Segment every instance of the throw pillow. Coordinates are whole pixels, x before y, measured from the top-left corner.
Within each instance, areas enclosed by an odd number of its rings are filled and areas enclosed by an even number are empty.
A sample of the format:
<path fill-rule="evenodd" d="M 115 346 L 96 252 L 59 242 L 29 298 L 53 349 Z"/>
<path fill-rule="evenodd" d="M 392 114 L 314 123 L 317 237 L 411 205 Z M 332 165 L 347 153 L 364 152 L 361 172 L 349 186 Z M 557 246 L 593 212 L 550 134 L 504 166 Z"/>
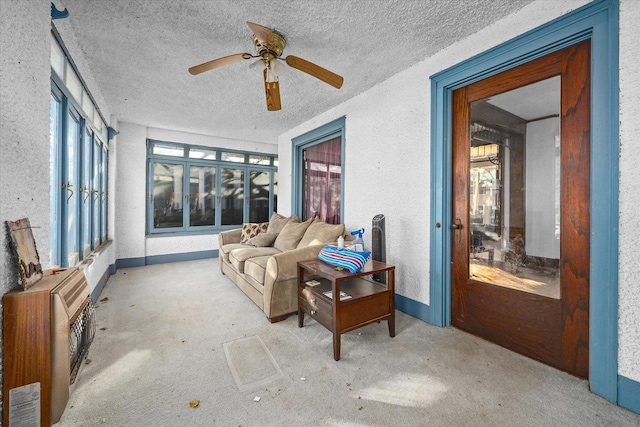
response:
<path fill-rule="evenodd" d="M 246 243 L 252 238 L 256 236 L 262 232 L 265 232 L 269 223 L 244 223 L 242 227 L 241 235 L 241 239 L 240 243 Z"/>
<path fill-rule="evenodd" d="M 278 235 L 273 245 L 273 247 L 281 251 L 286 251 L 295 249 L 313 220 L 310 219 L 304 222 L 295 222 L 291 221 L 286 224 Z"/>
<path fill-rule="evenodd" d="M 275 233 L 269 233 L 263 232 L 248 240 L 247 244 L 257 247 L 271 247 L 274 243 L 279 234 Z"/>
<path fill-rule="evenodd" d="M 268 224 L 267 233 L 279 233 L 289 221 L 300 222 L 300 220 L 297 215 L 293 215 L 289 217 L 285 217 L 277 212 L 274 212 Z"/>
<path fill-rule="evenodd" d="M 344 234 L 345 228 L 344 224 L 329 224 L 322 221 L 314 221 L 308 228 L 297 247 L 300 248 L 316 245 L 333 243 L 337 241 L 338 237 Z"/>

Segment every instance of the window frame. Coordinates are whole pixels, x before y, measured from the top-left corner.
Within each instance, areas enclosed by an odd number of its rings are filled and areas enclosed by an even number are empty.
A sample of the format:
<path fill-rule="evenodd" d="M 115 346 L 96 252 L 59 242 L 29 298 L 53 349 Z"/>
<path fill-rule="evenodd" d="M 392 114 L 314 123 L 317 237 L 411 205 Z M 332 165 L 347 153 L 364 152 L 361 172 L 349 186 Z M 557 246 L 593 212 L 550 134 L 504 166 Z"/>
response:
<path fill-rule="evenodd" d="M 56 30 L 52 27 L 51 37 L 52 49 L 56 50 L 61 63 L 58 68 L 64 76 L 59 76 L 55 68 L 51 65 L 50 144 L 50 220 L 51 228 L 50 251 L 50 263 L 55 266 L 70 267 L 77 265 L 90 257 L 108 238 L 108 231 L 106 227 L 106 216 L 103 223 L 102 217 L 107 211 L 106 184 L 108 165 L 108 145 L 106 124 L 75 65 Z M 68 145 L 70 118 L 78 123 L 78 132 L 74 157 L 69 159 Z M 64 83 L 65 77 L 71 74 L 80 85 L 81 100 L 76 99 Z M 66 186 L 69 169 L 77 171 L 69 191 Z M 69 206 L 66 200 L 71 197 L 75 197 L 74 206 Z M 69 251 L 75 247 L 77 255 L 70 259 Z M 100 188 L 105 185 L 104 198 L 100 192 Z M 56 109 L 54 118 L 53 114 L 54 100 Z M 69 220 L 74 221 L 69 229 Z M 86 227 L 88 227 L 88 246 Z M 98 156 L 98 163 L 93 159 Z M 84 203 L 89 203 L 88 210 Z M 95 230 L 100 230 L 96 237 Z"/>
<path fill-rule="evenodd" d="M 221 173 L 224 168 L 243 170 L 243 206 L 242 223 L 249 222 L 250 216 L 250 186 L 251 171 L 269 172 L 269 212 L 276 211 L 276 203 L 274 191 L 277 180 L 277 154 L 253 152 L 150 139 L 147 139 L 147 145 L 146 214 L 146 223 L 145 228 L 147 237 L 153 237 L 173 235 L 190 235 L 217 232 L 238 228 L 243 223 L 237 224 L 222 225 L 221 192 L 222 188 Z M 213 168 L 215 172 L 215 216 L 213 225 L 190 225 L 190 215 L 189 210 L 184 209 L 185 203 L 182 203 L 182 226 L 176 227 L 156 228 L 154 222 L 154 192 L 155 188 L 154 165 L 159 162 L 169 164 L 181 165 L 183 169 L 182 178 L 182 199 L 189 190 L 192 166 Z M 201 150 L 208 153 L 215 153 L 215 160 L 190 157 L 191 150 Z M 153 149 L 157 146 L 177 152 L 182 151 L 182 155 L 155 154 Z M 256 157 L 269 158 L 269 165 L 250 163 Z M 235 159 L 243 158 L 243 162 L 221 160 L 224 154 L 232 154 Z M 192 202 L 189 196 L 188 203 Z"/>
<path fill-rule="evenodd" d="M 341 223 L 345 223 L 344 197 L 345 181 L 345 161 L 346 157 L 345 148 L 346 144 L 345 137 L 345 127 L 346 117 L 344 116 L 292 139 L 292 180 L 291 184 L 292 194 L 292 213 L 297 215 L 302 219 L 304 197 L 303 172 L 304 174 L 303 161 L 304 161 L 303 154 L 305 149 L 338 137 L 341 137 L 341 188 L 340 213 Z"/>

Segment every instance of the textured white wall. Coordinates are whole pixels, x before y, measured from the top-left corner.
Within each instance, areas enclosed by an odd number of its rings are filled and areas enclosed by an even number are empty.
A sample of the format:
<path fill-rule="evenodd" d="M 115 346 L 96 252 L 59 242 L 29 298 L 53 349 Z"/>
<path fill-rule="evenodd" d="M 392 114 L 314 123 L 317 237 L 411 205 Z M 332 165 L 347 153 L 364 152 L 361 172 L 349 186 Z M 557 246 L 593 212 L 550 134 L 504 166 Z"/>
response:
<path fill-rule="evenodd" d="M 0 234 L 0 296 L 11 290 L 18 284 L 18 272 L 7 241 L 5 221 L 28 217 L 33 227 L 33 232 L 43 269 L 50 267 L 50 165 L 50 111 L 51 75 L 50 62 L 51 40 L 51 2 L 47 0 L 0 0 L 0 142 L 2 149 L 0 161 L 0 220 L 2 227 Z M 90 70 L 86 67 L 83 54 L 77 47 L 72 31 L 60 31 L 66 44 L 96 100 L 102 107 L 106 107 L 98 87 L 93 82 Z M 110 260 L 115 257 L 108 249 L 85 270 L 92 290 L 107 269 Z"/>
<path fill-rule="evenodd" d="M 50 27 L 50 6 L 48 1 L 2 1 L 0 5 L 0 146 L 2 151 L 0 160 L 0 297 L 18 286 L 18 271 L 9 244 L 4 222 L 28 217 L 33 228 L 33 232 L 41 262 L 45 266 L 49 266 L 49 229 L 49 145 L 50 45 L 47 31 Z M 0 406 L 3 397 L 0 389 Z M 0 317 L 2 312 L 0 303 Z"/>
<path fill-rule="evenodd" d="M 146 190 L 146 149 L 147 127 L 124 122 L 119 122 L 117 127 L 119 132 L 115 146 L 116 167 L 115 172 L 115 193 L 114 202 L 116 207 L 114 236 L 117 243 L 116 252 L 116 259 L 145 257 L 145 212 Z"/>
<path fill-rule="evenodd" d="M 637 187 L 640 182 L 640 123 L 640 53 L 638 46 L 640 31 L 638 25 L 640 21 L 640 3 L 634 0 L 620 0 L 620 180 L 619 275 L 619 374 L 636 381 L 640 382 L 640 271 L 637 266 L 640 255 L 640 247 L 638 240 L 640 225 L 640 192 Z"/>
<path fill-rule="evenodd" d="M 425 304 L 429 305 L 429 278 L 430 172 L 430 76 L 438 72 L 547 22 L 588 2 L 584 0 L 562 1 L 564 2 L 541 0 L 457 43 L 412 67 L 394 76 L 376 87 L 297 127 L 279 137 L 281 210 L 290 213 L 291 139 L 341 116 L 346 116 L 345 203 L 344 219 L 348 230 L 363 226 L 370 229 L 372 217 L 380 212 L 386 216 L 387 261 L 397 266 L 396 292 Z M 365 242 L 370 245 L 371 233 L 365 233 Z"/>
<path fill-rule="evenodd" d="M 205 135 L 148 127 L 132 123 L 120 122 L 118 126 L 119 134 L 115 145 L 116 161 L 115 185 L 116 191 L 115 203 L 116 211 L 115 223 L 117 248 L 117 258 L 122 259 L 191 252 L 207 251 L 217 249 L 217 234 L 210 234 L 193 236 L 151 237 L 147 238 L 145 234 L 146 196 L 146 139 L 151 139 L 212 147 L 216 147 L 267 153 L 277 153 L 277 145 L 251 141 L 244 141 Z"/>

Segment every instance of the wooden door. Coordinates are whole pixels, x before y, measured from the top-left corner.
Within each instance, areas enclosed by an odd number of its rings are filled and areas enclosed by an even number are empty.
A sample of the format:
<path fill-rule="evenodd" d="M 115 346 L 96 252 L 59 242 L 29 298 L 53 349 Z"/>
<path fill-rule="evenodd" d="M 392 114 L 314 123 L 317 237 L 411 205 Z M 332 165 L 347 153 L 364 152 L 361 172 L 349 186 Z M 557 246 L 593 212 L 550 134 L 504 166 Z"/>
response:
<path fill-rule="evenodd" d="M 512 350 L 583 378 L 588 377 L 589 341 L 589 266 L 590 220 L 589 216 L 590 114 L 590 42 L 585 41 L 457 90 L 453 93 L 452 322 L 454 326 L 487 339 Z M 547 101 L 543 94 L 557 97 L 557 107 Z"/>

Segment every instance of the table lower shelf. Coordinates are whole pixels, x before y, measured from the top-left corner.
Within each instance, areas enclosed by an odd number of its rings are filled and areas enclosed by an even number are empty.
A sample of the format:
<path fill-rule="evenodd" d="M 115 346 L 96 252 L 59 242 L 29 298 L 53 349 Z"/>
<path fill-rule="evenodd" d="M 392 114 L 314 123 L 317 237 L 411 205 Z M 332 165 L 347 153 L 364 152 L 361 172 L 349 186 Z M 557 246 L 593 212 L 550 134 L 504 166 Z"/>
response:
<path fill-rule="evenodd" d="M 333 290 L 331 281 L 321 277 L 307 276 L 304 283 L 299 283 L 299 327 L 303 326 L 305 312 L 334 334 L 334 360 L 340 360 L 340 335 L 378 321 L 388 320 L 390 337 L 395 336 L 395 314 L 394 293 L 384 284 L 358 277 L 339 281 L 339 289 L 346 294 L 346 298 L 336 302 L 325 293 Z M 310 286 L 305 283 L 313 280 L 320 282 L 315 286 Z"/>

